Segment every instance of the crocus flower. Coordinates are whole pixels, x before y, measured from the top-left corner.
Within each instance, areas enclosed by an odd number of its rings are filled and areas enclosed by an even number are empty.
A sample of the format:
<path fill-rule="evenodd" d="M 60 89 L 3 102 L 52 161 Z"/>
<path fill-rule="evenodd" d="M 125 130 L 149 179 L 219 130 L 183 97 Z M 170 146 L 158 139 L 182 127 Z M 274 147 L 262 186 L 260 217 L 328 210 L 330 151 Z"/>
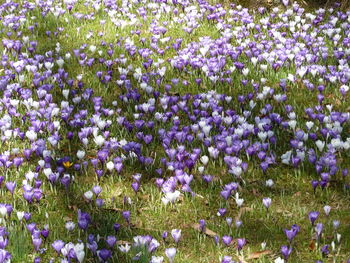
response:
<path fill-rule="evenodd" d="M 284 245 L 282 246 L 281 247 L 281 253 L 285 260 L 287 261 L 292 251 L 292 247 L 289 247 Z"/>
<path fill-rule="evenodd" d="M 84 197 L 86 200 L 86 201 L 90 202 L 92 200 L 93 196 L 93 192 L 92 191 L 88 191 L 84 193 Z"/>
<path fill-rule="evenodd" d="M 132 183 L 131 186 L 135 193 L 137 193 L 140 187 L 140 183 L 137 181 L 136 181 Z"/>
<path fill-rule="evenodd" d="M 74 251 L 78 262 L 81 263 L 84 261 L 85 256 L 84 247 L 84 243 L 77 243 L 74 247 Z"/>
<path fill-rule="evenodd" d="M 237 240 L 237 247 L 238 251 L 242 250 L 243 247 L 246 243 L 246 239 L 244 238 L 240 238 L 238 239 Z"/>
<path fill-rule="evenodd" d="M 78 210 L 78 225 L 81 229 L 86 230 L 87 230 L 88 227 L 91 222 L 91 218 L 89 214 L 85 212 L 83 212 L 80 210 Z"/>
<path fill-rule="evenodd" d="M 112 256 L 112 254 L 110 250 L 106 249 L 100 249 L 102 250 L 98 250 L 97 253 L 98 256 L 100 260 L 104 261 L 102 262 L 107 262 Z"/>
<path fill-rule="evenodd" d="M 323 224 L 321 223 L 317 223 L 315 227 L 315 229 L 317 236 L 318 240 L 320 238 L 323 230 Z"/>
<path fill-rule="evenodd" d="M 172 248 L 174 247 L 165 249 L 165 253 L 168 258 L 170 262 L 171 263 L 175 262 L 174 261 L 174 260 L 176 253 L 176 248 Z"/>
<path fill-rule="evenodd" d="M 266 208 L 268 210 L 271 204 L 271 198 L 267 197 L 268 198 L 263 198 L 263 204 Z"/>
<path fill-rule="evenodd" d="M 114 236 L 107 236 L 106 241 L 107 245 L 111 248 L 113 248 L 117 241 L 116 237 Z"/>
<path fill-rule="evenodd" d="M 5 185 L 8 190 L 13 196 L 14 192 L 16 186 L 16 182 L 7 181 Z"/>
<path fill-rule="evenodd" d="M 176 244 L 178 244 L 179 241 L 181 237 L 181 230 L 179 229 L 173 229 L 171 232 L 171 234 Z"/>
<path fill-rule="evenodd" d="M 34 237 L 32 235 L 32 241 L 35 251 L 38 251 L 42 243 L 42 239 L 39 237 L 40 238 Z"/>
<path fill-rule="evenodd" d="M 113 226 L 114 229 L 116 233 L 120 230 L 121 225 L 117 223 L 116 222 Z"/>
<path fill-rule="evenodd" d="M 336 220 L 333 220 L 333 226 L 334 230 L 338 229 L 340 224 L 340 221 Z"/>
<path fill-rule="evenodd" d="M 317 211 L 312 211 L 314 212 L 310 212 L 308 216 L 309 216 L 309 219 L 312 225 L 314 226 L 314 224 L 319 215 L 319 212 Z"/>
<path fill-rule="evenodd" d="M 75 226 L 75 223 L 71 221 L 67 221 L 69 222 L 66 222 L 65 227 L 68 231 L 70 231 L 74 230 Z"/>
<path fill-rule="evenodd" d="M 166 239 L 168 235 L 168 232 L 166 231 L 165 230 L 162 234 L 163 241 L 166 242 Z"/>
<path fill-rule="evenodd" d="M 227 223 L 230 228 L 232 224 L 232 220 L 233 221 L 231 217 L 226 217 L 226 223 Z"/>
<path fill-rule="evenodd" d="M 100 186 L 96 185 L 92 188 L 93 193 L 97 196 L 95 197 L 98 197 L 102 190 L 102 188 Z"/>
<path fill-rule="evenodd" d="M 329 253 L 329 245 L 324 245 L 321 249 L 322 254 L 325 258 Z"/>
<path fill-rule="evenodd" d="M 328 216 L 331 210 L 331 207 L 327 205 L 325 206 L 323 207 L 325 208 L 323 208 L 326 215 L 327 216 Z"/>
<path fill-rule="evenodd" d="M 169 202 L 174 203 L 179 197 L 180 196 L 180 192 L 176 190 L 177 191 L 171 192 L 166 192 L 164 197 L 162 197 L 162 201 L 164 204 L 168 204 Z"/>
<path fill-rule="evenodd" d="M 128 253 L 131 247 L 129 244 L 124 244 L 126 245 L 119 245 L 118 248 L 121 252 L 126 253 Z"/>
<path fill-rule="evenodd" d="M 200 231 L 203 232 L 205 231 L 206 224 L 204 219 L 200 219 L 199 221 Z"/>
<path fill-rule="evenodd" d="M 237 229 L 241 227 L 243 223 L 241 220 L 236 220 L 235 223 L 235 225 Z"/>
<path fill-rule="evenodd" d="M 229 246 L 230 245 L 232 241 L 232 237 L 230 236 L 226 236 L 226 235 L 222 237 L 222 242 L 227 246 Z"/>
<path fill-rule="evenodd" d="M 128 224 L 130 223 L 130 211 L 123 211 L 122 214 L 123 217 Z"/>
<path fill-rule="evenodd" d="M 292 241 L 296 235 L 297 233 L 297 231 L 292 227 L 290 230 L 286 229 L 284 229 L 284 231 L 288 240 L 290 241 L 288 242 L 292 242 Z"/>
<path fill-rule="evenodd" d="M 150 263 L 162 263 L 164 259 L 164 257 L 160 256 L 152 256 L 151 261 L 150 259 Z"/>
<path fill-rule="evenodd" d="M 95 200 L 95 205 L 96 203 L 97 207 L 101 208 L 104 204 L 104 199 L 98 198 Z"/>
<path fill-rule="evenodd" d="M 275 184 L 274 183 L 272 179 L 268 179 L 265 183 L 267 187 L 271 187 Z"/>
<path fill-rule="evenodd" d="M 65 243 L 61 240 L 55 240 L 52 244 L 53 249 L 55 250 L 58 255 L 61 253 L 61 249 L 64 247 Z"/>

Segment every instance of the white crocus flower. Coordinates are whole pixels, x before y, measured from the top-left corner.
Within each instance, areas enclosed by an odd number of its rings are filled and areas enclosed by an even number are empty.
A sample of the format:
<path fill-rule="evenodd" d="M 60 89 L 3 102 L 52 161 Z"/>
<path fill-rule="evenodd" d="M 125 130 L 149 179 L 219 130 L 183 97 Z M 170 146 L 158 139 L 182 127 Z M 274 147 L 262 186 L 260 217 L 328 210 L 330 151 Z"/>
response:
<path fill-rule="evenodd" d="M 128 244 L 118 246 L 118 248 L 121 252 L 126 253 L 130 250 L 131 246 L 127 243 Z"/>
<path fill-rule="evenodd" d="M 209 158 L 209 157 L 205 155 L 201 157 L 200 160 L 203 164 L 204 165 L 206 166 L 208 164 Z"/>
<path fill-rule="evenodd" d="M 176 254 L 176 248 L 172 247 L 173 248 L 167 248 L 165 251 L 165 253 L 168 258 L 170 262 L 171 263 L 175 262 L 174 261 L 174 258 Z"/>
<path fill-rule="evenodd" d="M 162 196 L 162 201 L 165 205 L 169 203 L 169 202 L 173 203 L 174 202 L 179 198 L 180 194 L 180 192 L 176 190 L 177 191 L 171 192 L 167 192 L 163 198 Z"/>
<path fill-rule="evenodd" d="M 320 152 L 322 152 L 324 148 L 325 144 L 325 142 L 320 140 L 317 140 L 316 142 L 316 146 L 317 146 Z"/>

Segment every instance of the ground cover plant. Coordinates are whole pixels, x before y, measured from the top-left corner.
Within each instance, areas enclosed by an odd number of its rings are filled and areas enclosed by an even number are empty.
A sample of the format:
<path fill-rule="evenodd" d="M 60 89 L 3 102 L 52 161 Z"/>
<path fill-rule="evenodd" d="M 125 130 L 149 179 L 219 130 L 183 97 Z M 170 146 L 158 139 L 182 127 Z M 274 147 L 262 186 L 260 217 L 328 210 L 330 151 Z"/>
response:
<path fill-rule="evenodd" d="M 153 263 L 208 262 L 350 262 L 349 164 L 350 132 L 349 66 L 350 54 L 350 12 L 342 11 L 337 3 L 330 9 L 306 10 L 298 4 L 284 0 L 277 6 L 247 9 L 236 3 L 218 3 L 201 0 L 110 0 L 16 1 L 6 0 L 0 6 L 1 65 L 0 72 L 0 124 L 1 136 L 0 161 L 0 263 L 19 262 L 149 262 Z"/>

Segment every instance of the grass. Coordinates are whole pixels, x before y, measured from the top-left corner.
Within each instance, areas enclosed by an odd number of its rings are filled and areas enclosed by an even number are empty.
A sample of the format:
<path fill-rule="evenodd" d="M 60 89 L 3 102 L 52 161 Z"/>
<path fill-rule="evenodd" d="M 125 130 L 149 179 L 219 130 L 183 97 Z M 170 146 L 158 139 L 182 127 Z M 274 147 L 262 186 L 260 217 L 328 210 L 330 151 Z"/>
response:
<path fill-rule="evenodd" d="M 258 258 L 255 262 L 270 262 L 280 254 L 279 247 L 288 243 L 282 229 L 290 228 L 294 223 L 302 227 L 294 242 L 295 246 L 291 258 L 288 262 L 309 262 L 323 257 L 318 249 L 314 248 L 313 231 L 308 219 L 308 212 L 313 211 L 323 211 L 323 205 L 330 205 L 333 209 L 328 217 L 322 213 L 317 221 L 325 223 L 325 231 L 320 244 L 330 244 L 333 239 L 332 220 L 340 220 L 341 224 L 337 232 L 343 234 L 338 257 L 332 252 L 327 261 L 342 262 L 350 257 L 350 230 L 349 226 L 350 212 L 348 205 L 350 198 L 348 190 L 344 190 L 337 177 L 328 189 L 313 191 L 309 181 L 317 178 L 314 170 L 306 165 L 294 170 L 284 165 L 279 164 L 268 170 L 267 174 L 263 174 L 253 162 L 245 176 L 246 186 L 239 191 L 245 200 L 243 205 L 245 209 L 240 218 L 244 224 L 241 228 L 229 227 L 224 218 L 220 218 L 215 214 L 220 207 L 228 208 L 227 216 L 235 218 L 239 215 L 239 209 L 232 198 L 226 202 L 219 196 L 223 186 L 234 180 L 219 163 L 209 165 L 205 170 L 214 176 L 214 181 L 208 185 L 201 181 L 197 164 L 193 170 L 194 182 L 193 191 L 198 195 L 183 194 L 179 203 L 166 206 L 161 201 L 162 195 L 154 185 L 155 171 L 158 163 L 150 167 L 144 167 L 132 161 L 123 163 L 125 168 L 120 176 L 114 172 L 103 177 L 99 182 L 91 166 L 86 172 L 75 172 L 72 168 L 66 171 L 75 176 L 75 182 L 71 184 L 67 192 L 62 185 L 52 187 L 41 173 L 39 177 L 43 182 L 42 189 L 45 194 L 40 203 L 27 204 L 22 197 L 22 191 L 18 185 L 13 197 L 4 187 L 0 188 L 1 202 L 13 204 L 14 211 L 28 211 L 32 213 L 32 219 L 41 230 L 47 223 L 51 233 L 42 246 L 48 249 L 41 254 L 43 263 L 56 256 L 50 245 L 56 239 L 75 242 L 86 239 L 87 234 L 77 228 L 70 233 L 65 228 L 66 221 L 77 221 L 77 210 L 88 211 L 92 217 L 93 224 L 89 229 L 89 233 L 100 234 L 100 246 L 105 246 L 103 240 L 109 235 L 114 234 L 113 224 L 117 222 L 123 226 L 118 234 L 118 240 L 132 242 L 132 238 L 137 235 L 151 235 L 161 243 L 157 255 L 164 255 L 163 250 L 169 246 L 177 246 L 176 263 L 216 262 L 225 255 L 231 255 L 235 261 L 239 259 L 235 246 L 226 247 L 222 244 L 216 245 L 213 238 L 198 232 L 191 226 L 202 218 L 206 220 L 208 228 L 221 237 L 230 233 L 234 238 L 245 237 L 249 243 L 242 252 L 246 258 L 254 252 L 261 251 L 261 242 L 266 242 L 266 249 L 271 249 L 272 253 Z M 95 96 L 101 96 L 104 100 L 104 107 L 111 107 L 112 101 L 125 91 L 110 84 L 104 85 L 96 78 L 96 71 L 106 71 L 106 67 L 94 64 L 91 68 L 81 67 L 71 51 L 79 48 L 84 44 L 99 45 L 102 39 L 108 45 L 99 48 L 105 54 L 109 43 L 113 43 L 115 48 L 111 60 L 124 55 L 134 67 L 142 67 L 142 60 L 139 55 L 129 56 L 122 46 L 118 46 L 116 35 L 124 37 L 128 36 L 140 47 L 140 38 L 136 35 L 129 36 L 130 31 L 140 29 L 143 37 L 150 41 L 151 34 L 149 27 L 152 17 L 142 22 L 142 26 L 130 25 L 122 29 L 113 25 L 104 12 L 97 12 L 95 20 L 75 20 L 68 13 L 57 19 L 50 13 L 43 18 L 37 8 L 28 13 L 26 17 L 37 16 L 34 21 L 27 20 L 21 29 L 24 35 L 30 35 L 30 39 L 38 42 L 37 54 L 42 54 L 55 49 L 56 43 L 60 43 L 60 54 L 72 53 L 72 58 L 63 66 L 70 78 L 75 78 L 79 73 L 83 75 L 85 87 L 93 88 Z M 232 85 L 218 83 L 214 86 L 201 72 L 204 82 L 199 86 L 193 85 L 196 76 L 169 69 L 162 83 L 170 83 L 173 78 L 187 79 L 192 85 L 186 86 L 180 84 L 171 90 L 175 94 L 183 95 L 188 93 L 195 94 L 213 89 L 233 96 L 232 106 L 237 104 L 237 95 L 252 92 L 254 88 L 249 84 L 246 88 L 241 84 L 241 80 L 267 78 L 267 85 L 278 88 L 280 79 L 295 71 L 293 67 L 274 72 L 269 69 L 266 73 L 257 71 L 249 64 L 250 73 L 247 77 L 237 74 L 232 76 Z M 10 235 L 7 250 L 13 254 L 12 262 L 31 262 L 39 253 L 32 250 L 31 237 L 24 224 L 13 217 L 5 224 Z M 202 24 L 190 36 L 175 24 L 165 35 L 183 39 L 182 48 L 193 42 L 198 42 L 200 37 L 205 35 L 215 39 L 220 37 L 214 25 L 204 18 L 198 22 Z M 297 83 L 287 88 L 288 104 L 295 105 L 298 116 L 303 116 L 302 108 L 297 105 L 314 105 L 317 101 L 301 83 Z M 96 183 L 103 188 L 101 196 L 105 201 L 104 208 L 97 208 L 94 202 L 86 203 L 81 196 Z M 58 157 L 69 156 L 76 161 L 75 154 L 80 148 L 79 141 L 76 139 L 71 142 L 64 140 L 58 149 L 53 149 Z M 17 170 L 3 170 L 7 180 L 22 182 L 24 173 L 35 168 L 37 159 L 31 163 L 26 163 Z M 327 104 L 336 101 L 335 106 L 336 110 L 345 111 L 348 105 L 330 85 L 325 94 Z M 162 242 L 162 231 L 170 231 L 175 228 L 182 229 L 182 237 L 179 244 L 175 245 L 171 237 Z M 135 138 L 135 131 L 129 132 L 113 124 L 112 137 L 129 139 Z M 17 139 L 1 146 L 2 151 L 10 150 L 16 147 L 22 149 L 30 147 L 29 143 Z M 166 156 L 161 149 L 159 140 L 155 140 L 144 151 L 160 157 Z M 141 190 L 136 194 L 131 190 L 132 175 L 138 172 L 142 173 Z M 131 255 L 126 255 L 114 248 L 116 255 L 111 262 L 132 262 Z M 58 105 L 64 99 L 57 84 L 54 84 L 53 99 Z M 78 3 L 73 11 L 87 14 L 94 10 Z M 121 215 L 124 210 L 131 210 L 131 225 L 127 225 Z M 136 102 L 123 103 L 119 101 L 120 107 L 131 113 Z M 262 203 L 262 197 L 272 197 L 272 205 L 267 212 Z M 65 30 L 56 37 L 46 37 L 46 31 L 55 32 L 59 26 Z M 30 85 L 32 78 L 31 74 L 25 74 L 24 87 L 34 90 Z M 191 145 L 201 148 L 204 154 L 208 150 L 196 139 Z M 120 78 L 117 68 L 119 64 L 112 68 L 114 81 Z M 166 60 L 175 56 L 175 51 L 170 51 L 160 58 Z M 265 186 L 265 181 L 271 178 L 276 183 L 271 189 Z M 33 35 L 26 28 L 36 22 L 38 26 Z M 283 145 L 275 151 L 281 155 L 289 146 Z M 86 252 L 86 262 L 95 262 L 90 252 Z M 171 20 L 171 16 L 163 15 L 158 23 Z M 97 151 L 89 144 L 86 149 L 91 155 Z M 132 205 L 125 204 L 124 197 L 131 197 Z M 274 107 L 282 113 L 282 105 L 275 103 Z M 148 262 L 150 258 L 145 252 L 145 258 L 140 262 Z M 86 36 L 91 31 L 95 34 L 87 40 Z M 104 32 L 103 38 L 96 35 L 99 31 Z M 182 125 L 189 124 L 190 120 L 183 120 Z M 169 129 L 171 124 L 167 123 L 162 128 Z M 89 104 L 86 106 L 90 111 L 94 105 Z M 155 52 L 151 57 L 155 59 L 159 57 Z M 78 132 L 76 128 L 68 127 L 71 131 Z M 104 25 L 99 24 L 101 20 L 107 20 Z M 22 113 L 27 109 L 20 105 Z M 342 158 L 346 161 L 348 153 Z M 281 137 L 292 135 L 285 133 Z M 5 30 L 0 37 L 5 37 Z M 163 92 L 163 86 L 158 89 Z M 301 119 L 301 123 L 308 121 Z M 139 251 L 132 251 L 134 255 Z"/>

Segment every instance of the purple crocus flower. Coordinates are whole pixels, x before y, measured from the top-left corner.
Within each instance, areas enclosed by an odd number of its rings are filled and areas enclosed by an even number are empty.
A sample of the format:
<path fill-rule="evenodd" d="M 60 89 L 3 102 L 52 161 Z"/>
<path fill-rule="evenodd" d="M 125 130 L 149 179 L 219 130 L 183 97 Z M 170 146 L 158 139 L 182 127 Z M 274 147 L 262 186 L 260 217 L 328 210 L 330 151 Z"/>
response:
<path fill-rule="evenodd" d="M 314 179 L 311 183 L 314 191 L 315 192 L 318 185 L 319 185 L 319 181 L 315 180 Z"/>
<path fill-rule="evenodd" d="M 238 239 L 237 240 L 237 247 L 238 251 L 242 250 L 243 247 L 246 243 L 246 239 L 244 238 L 240 238 Z"/>
<path fill-rule="evenodd" d="M 32 234 L 34 230 L 36 227 L 36 223 L 33 222 L 26 225 L 26 226 L 29 232 Z"/>
<path fill-rule="evenodd" d="M 168 232 L 166 231 L 165 230 L 162 234 L 162 238 L 165 243 L 166 241 L 166 239 L 168 235 Z"/>
<path fill-rule="evenodd" d="M 131 186 L 135 193 L 137 193 L 140 187 L 140 183 L 136 181 L 132 183 Z"/>
<path fill-rule="evenodd" d="M 112 254 L 110 250 L 106 249 L 102 249 L 98 251 L 97 250 L 97 254 L 100 260 L 104 261 L 102 262 L 107 262 L 112 256 Z"/>
<path fill-rule="evenodd" d="M 126 210 L 128 211 L 123 211 L 122 214 L 123 217 L 128 224 L 130 223 L 130 215 L 131 215 L 130 211 Z"/>
<path fill-rule="evenodd" d="M 50 231 L 49 231 L 48 227 L 46 227 L 41 231 L 41 235 L 44 237 L 45 241 L 49 235 Z"/>
<path fill-rule="evenodd" d="M 314 225 L 314 224 L 319 215 L 319 212 L 317 211 L 313 211 L 311 212 L 310 212 L 308 216 L 310 221 L 312 225 L 313 227 Z"/>
<path fill-rule="evenodd" d="M 290 230 L 286 229 L 284 229 L 284 231 L 289 242 L 292 242 L 294 238 L 298 232 L 295 228 L 292 227 Z"/>
<path fill-rule="evenodd" d="M 16 182 L 8 181 L 5 185 L 8 190 L 13 196 L 14 192 L 14 191 L 16 187 Z"/>
<path fill-rule="evenodd" d="M 100 179 L 103 175 L 104 171 L 101 169 L 96 169 L 95 172 L 97 176 L 97 177 L 99 181 Z"/>
<path fill-rule="evenodd" d="M 120 230 L 121 225 L 119 223 L 115 223 L 113 226 L 114 229 L 116 233 Z"/>
<path fill-rule="evenodd" d="M 289 0 L 282 0 L 282 4 L 286 7 L 288 6 L 289 2 Z"/>
<path fill-rule="evenodd" d="M 9 262 L 11 260 L 12 256 L 9 252 L 3 249 L 0 249 L 0 262 L 3 263 Z"/>
<path fill-rule="evenodd" d="M 91 218 L 89 214 L 85 212 L 83 212 L 80 210 L 78 210 L 78 225 L 81 229 L 86 230 L 87 230 L 88 227 L 91 222 Z"/>
<path fill-rule="evenodd" d="M 104 204 L 104 199 L 98 198 L 95 200 L 95 202 L 97 206 L 97 207 L 101 208 Z"/>
<path fill-rule="evenodd" d="M 123 166 L 123 163 L 122 162 L 118 162 L 116 163 L 115 164 L 115 168 L 118 174 L 120 174 L 122 170 Z"/>
<path fill-rule="evenodd" d="M 26 221 L 27 223 L 31 218 L 31 213 L 27 212 L 25 212 L 23 218 L 24 216 L 24 218 Z"/>
<path fill-rule="evenodd" d="M 181 237 L 181 230 L 179 229 L 173 229 L 171 232 L 171 234 L 176 244 L 178 244 L 179 241 Z"/>
<path fill-rule="evenodd" d="M 232 241 L 232 237 L 230 236 L 226 236 L 226 235 L 222 237 L 222 242 L 227 246 L 229 246 L 230 245 Z"/>
<path fill-rule="evenodd" d="M 39 250 L 42 243 L 42 239 L 39 237 L 40 238 L 34 237 L 32 237 L 32 241 L 35 251 L 38 251 Z"/>
<path fill-rule="evenodd" d="M 224 191 L 223 189 L 220 193 L 222 197 L 226 200 L 228 200 L 231 195 L 231 191 L 226 189 Z"/>
<path fill-rule="evenodd" d="M 64 247 L 65 243 L 61 240 L 55 240 L 52 244 L 53 249 L 57 252 L 58 256 L 61 252 L 61 249 Z"/>
<path fill-rule="evenodd" d="M 102 188 L 100 186 L 96 185 L 92 188 L 93 193 L 97 196 L 95 197 L 98 197 L 102 190 Z"/>
<path fill-rule="evenodd" d="M 111 248 L 113 248 L 115 245 L 117 241 L 117 238 L 114 236 L 107 236 L 106 241 L 107 245 Z"/>
<path fill-rule="evenodd" d="M 323 224 L 321 223 L 317 223 L 315 229 L 318 240 L 320 238 L 323 230 Z"/>
<path fill-rule="evenodd" d="M 205 232 L 206 223 L 204 219 L 200 219 L 199 222 L 200 230 L 201 232 Z"/>
<path fill-rule="evenodd" d="M 222 217 L 226 214 L 227 210 L 224 208 L 220 208 L 218 211 L 217 215 Z"/>
<path fill-rule="evenodd" d="M 0 234 L 1 239 L 0 237 L 0 249 L 5 249 L 8 244 L 8 238 L 5 237 L 7 236 L 1 236 Z"/>
<path fill-rule="evenodd" d="M 325 257 L 329 254 L 329 245 L 325 244 L 327 245 L 324 245 L 321 249 L 322 256 Z"/>
<path fill-rule="evenodd" d="M 222 263 L 234 263 L 236 262 L 232 260 L 232 257 L 228 256 L 224 256 L 224 257 L 221 262 Z"/>
<path fill-rule="evenodd" d="M 292 247 L 289 247 L 284 245 L 282 246 L 281 247 L 281 253 L 285 260 L 287 261 L 292 251 Z"/>

